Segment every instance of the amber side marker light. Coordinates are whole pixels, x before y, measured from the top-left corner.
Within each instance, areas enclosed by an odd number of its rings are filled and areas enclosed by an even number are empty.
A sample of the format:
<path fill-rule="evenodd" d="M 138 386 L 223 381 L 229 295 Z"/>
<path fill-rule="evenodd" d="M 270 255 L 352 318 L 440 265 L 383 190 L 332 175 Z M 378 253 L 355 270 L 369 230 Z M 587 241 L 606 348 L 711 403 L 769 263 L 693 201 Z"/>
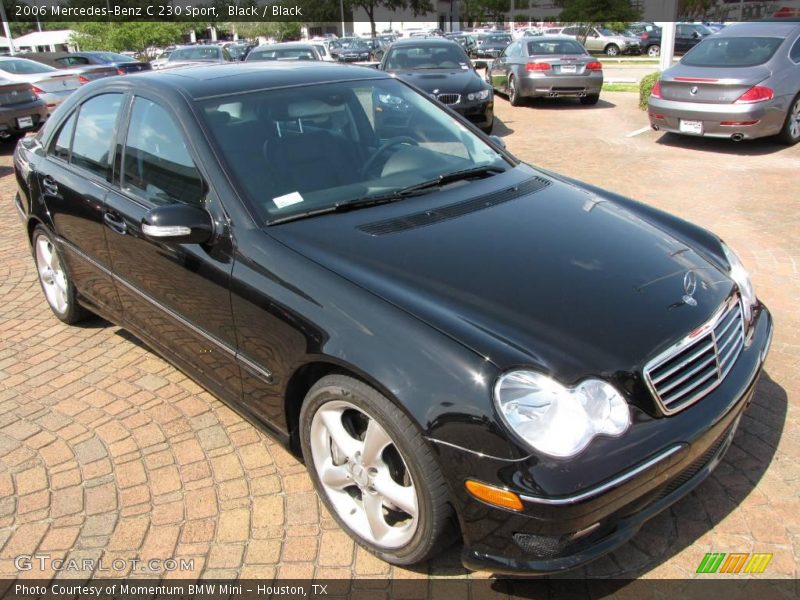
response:
<path fill-rule="evenodd" d="M 479 482 L 471 480 L 466 480 L 465 486 L 469 493 L 478 499 L 483 501 L 489 504 L 517 511 L 523 510 L 523 505 L 520 499 L 515 493 Z"/>

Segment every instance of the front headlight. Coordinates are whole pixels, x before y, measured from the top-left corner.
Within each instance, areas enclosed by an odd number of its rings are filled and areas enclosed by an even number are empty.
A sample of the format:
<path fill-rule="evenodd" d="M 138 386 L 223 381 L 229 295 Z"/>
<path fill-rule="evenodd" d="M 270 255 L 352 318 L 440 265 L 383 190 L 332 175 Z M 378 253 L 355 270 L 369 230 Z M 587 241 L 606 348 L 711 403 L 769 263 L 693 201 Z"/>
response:
<path fill-rule="evenodd" d="M 722 248 L 729 265 L 729 275 L 739 289 L 742 299 L 745 322 L 749 322 L 752 316 L 753 310 L 757 302 L 757 300 L 749 274 L 741 261 L 738 257 L 726 244 L 722 243 Z"/>
<path fill-rule="evenodd" d="M 494 389 L 496 404 L 503 419 L 510 429 L 534 449 L 555 457 L 570 457 L 584 449 L 594 437 L 603 434 L 615 436 L 624 433 L 630 425 L 630 411 L 627 403 L 612 385 L 600 380 L 588 379 L 573 388 L 566 387 L 549 377 L 533 371 L 519 370 L 506 373 L 499 378 Z"/>
<path fill-rule="evenodd" d="M 491 92 L 488 88 L 477 92 L 469 93 L 466 98 L 470 101 L 479 100 L 485 100 L 489 97 Z"/>

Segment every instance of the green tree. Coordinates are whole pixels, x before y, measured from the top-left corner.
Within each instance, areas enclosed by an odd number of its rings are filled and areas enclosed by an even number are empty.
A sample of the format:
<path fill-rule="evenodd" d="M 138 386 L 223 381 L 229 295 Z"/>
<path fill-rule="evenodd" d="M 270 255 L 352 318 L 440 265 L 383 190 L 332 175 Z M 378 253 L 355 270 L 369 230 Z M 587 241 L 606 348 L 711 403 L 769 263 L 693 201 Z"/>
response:
<path fill-rule="evenodd" d="M 350 0 L 349 5 L 353 8 L 360 8 L 365 11 L 370 21 L 372 37 L 376 36 L 375 13 L 376 9 L 383 8 L 389 10 L 405 10 L 412 9 L 414 16 L 429 12 L 433 10 L 432 3 L 428 0 Z"/>
<path fill-rule="evenodd" d="M 186 24 L 161 21 L 150 21 L 146 22 L 86 22 L 74 24 L 75 33 L 71 41 L 82 49 L 88 50 L 133 51 L 141 58 L 145 58 L 147 48 L 154 46 L 160 47 L 180 42 L 187 28 Z"/>
<path fill-rule="evenodd" d="M 696 20 L 705 17 L 707 12 L 717 3 L 713 0 L 679 0 L 678 7 L 678 19 L 683 20 Z"/>
<path fill-rule="evenodd" d="M 222 24 L 223 27 L 228 30 L 235 30 L 240 38 L 255 39 L 259 37 L 273 38 L 278 41 L 300 38 L 301 32 L 301 23 L 297 22 L 288 22 L 259 21 L 255 22 L 234 22 Z"/>
<path fill-rule="evenodd" d="M 558 19 L 563 22 L 583 22 L 596 24 L 606 22 L 626 22 L 635 21 L 640 18 L 640 11 L 632 7 L 629 0 L 556 0 L 557 4 L 564 7 Z"/>

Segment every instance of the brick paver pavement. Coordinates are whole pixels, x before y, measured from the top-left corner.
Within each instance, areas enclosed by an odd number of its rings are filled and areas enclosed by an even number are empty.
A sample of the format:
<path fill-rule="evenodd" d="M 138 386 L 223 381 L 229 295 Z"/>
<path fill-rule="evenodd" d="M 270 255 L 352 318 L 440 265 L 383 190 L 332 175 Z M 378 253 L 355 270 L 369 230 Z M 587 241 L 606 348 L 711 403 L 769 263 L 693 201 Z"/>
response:
<path fill-rule="evenodd" d="M 354 546 L 320 505 L 302 465 L 277 444 L 117 327 L 98 320 L 81 327 L 65 327 L 50 314 L 39 287 L 25 237 L 10 199 L 15 187 L 8 147 L 0 158 L 0 576 L 16 574 L 14 556 L 37 553 L 56 558 L 103 558 L 106 567 L 116 558 L 194 558 L 194 570 L 167 574 L 199 576 L 424 578 L 428 575 L 465 576 L 455 546 L 431 564 L 412 570 L 391 567 Z M 775 553 L 768 572 L 775 576 L 796 576 L 800 548 L 800 434 L 797 429 L 800 352 L 800 222 L 800 147 L 788 149 L 763 142 L 741 144 L 665 137 L 653 132 L 629 139 L 624 135 L 647 124 L 632 94 L 604 94 L 604 101 L 592 110 L 565 101 L 513 108 L 503 99 L 497 100 L 498 130 L 514 153 L 526 160 L 644 200 L 719 232 L 740 254 L 753 275 L 758 293 L 772 309 L 778 327 L 766 372 L 727 457 L 705 485 L 645 526 L 633 542 L 576 573 L 591 576 L 691 577 L 706 551 Z M 34 569 L 29 576 L 51 575 Z"/>

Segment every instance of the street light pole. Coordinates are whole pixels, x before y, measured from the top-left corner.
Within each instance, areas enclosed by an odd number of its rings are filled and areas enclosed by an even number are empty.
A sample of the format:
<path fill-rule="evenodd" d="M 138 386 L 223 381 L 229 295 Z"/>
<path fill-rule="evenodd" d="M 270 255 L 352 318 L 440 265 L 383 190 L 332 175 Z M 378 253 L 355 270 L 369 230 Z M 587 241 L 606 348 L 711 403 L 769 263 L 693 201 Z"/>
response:
<path fill-rule="evenodd" d="M 340 3 L 341 25 L 341 30 L 342 38 L 346 36 L 344 11 L 343 0 L 340 0 L 339 3 Z"/>
<path fill-rule="evenodd" d="M 9 47 L 9 52 L 11 56 L 15 56 L 15 51 L 13 42 L 6 14 L 4 5 L 2 1 L 0 1 L 0 20 L 2 20 L 3 27 L 5 35 L 8 41 Z"/>

